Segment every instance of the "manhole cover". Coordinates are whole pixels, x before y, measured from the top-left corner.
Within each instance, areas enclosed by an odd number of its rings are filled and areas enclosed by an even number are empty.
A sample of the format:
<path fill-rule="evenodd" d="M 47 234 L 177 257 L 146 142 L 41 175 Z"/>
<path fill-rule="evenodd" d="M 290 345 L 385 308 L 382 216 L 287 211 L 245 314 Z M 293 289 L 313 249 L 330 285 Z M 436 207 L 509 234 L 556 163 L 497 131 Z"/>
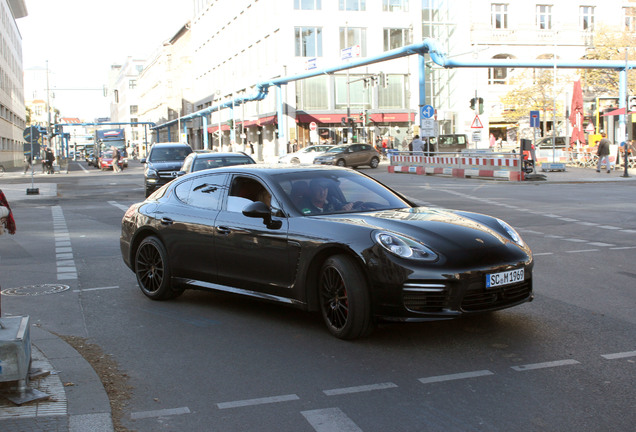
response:
<path fill-rule="evenodd" d="M 67 290 L 70 288 L 68 285 L 54 284 L 42 284 L 38 285 L 33 285 L 14 288 L 9 288 L 1 291 L 2 295 L 11 296 L 33 296 L 51 294 L 59 293 Z"/>

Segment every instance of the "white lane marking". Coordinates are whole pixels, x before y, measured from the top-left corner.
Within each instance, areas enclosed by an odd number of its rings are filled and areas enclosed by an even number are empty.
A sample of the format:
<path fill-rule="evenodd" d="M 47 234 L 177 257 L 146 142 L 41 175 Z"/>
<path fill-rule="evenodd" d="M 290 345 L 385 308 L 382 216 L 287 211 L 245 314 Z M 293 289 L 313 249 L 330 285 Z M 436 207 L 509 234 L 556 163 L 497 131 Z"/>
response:
<path fill-rule="evenodd" d="M 591 246 L 604 247 L 610 247 L 615 246 L 614 244 L 610 244 L 599 242 L 590 242 L 587 244 Z"/>
<path fill-rule="evenodd" d="M 117 201 L 108 201 L 108 204 L 112 205 L 117 208 L 125 212 L 126 211 L 127 211 L 130 206 L 125 206 L 116 202 Z"/>
<path fill-rule="evenodd" d="M 591 222 L 576 222 L 579 224 L 587 226 L 596 226 L 596 224 Z"/>
<path fill-rule="evenodd" d="M 545 235 L 545 238 L 559 239 L 563 239 L 565 237 L 558 235 Z"/>
<path fill-rule="evenodd" d="M 560 220 L 567 222 L 580 222 L 576 219 L 574 219 L 565 217 L 561 217 Z"/>
<path fill-rule="evenodd" d="M 623 229 L 622 231 L 621 229 L 621 232 L 628 233 L 632 233 L 632 234 L 636 233 L 636 230 Z"/>
<path fill-rule="evenodd" d="M 322 391 L 325 395 L 330 396 L 371 391 L 372 391 L 398 387 L 396 384 L 389 382 L 383 383 L 351 387 L 326 390 Z"/>
<path fill-rule="evenodd" d="M 418 380 L 424 384 L 447 381 L 479 377 L 483 376 L 494 375 L 494 373 L 488 370 L 483 370 L 479 371 L 461 373 L 445 375 L 436 376 L 421 378 Z"/>
<path fill-rule="evenodd" d="M 544 253 L 533 253 L 533 256 L 543 256 L 552 255 L 555 253 L 546 252 Z"/>
<path fill-rule="evenodd" d="M 103 290 L 116 289 L 121 288 L 118 286 L 111 286 L 107 287 L 98 287 L 94 288 L 78 289 L 72 291 L 74 292 L 81 292 L 96 291 Z"/>
<path fill-rule="evenodd" d="M 599 226 L 598 228 L 610 230 L 618 230 L 622 229 L 620 227 L 610 226 L 604 225 L 606 226 Z"/>
<path fill-rule="evenodd" d="M 629 351 L 631 352 L 614 353 L 601 355 L 601 357 L 602 357 L 609 360 L 616 359 L 631 357 L 632 357 L 636 356 L 636 351 Z"/>
<path fill-rule="evenodd" d="M 627 246 L 625 247 L 615 247 L 609 248 L 612 250 L 621 250 L 636 249 L 636 246 Z"/>
<path fill-rule="evenodd" d="M 149 418 L 158 417 L 162 417 L 166 416 L 175 415 L 189 414 L 190 412 L 189 407 L 179 407 L 181 408 L 166 409 L 150 411 L 139 412 L 131 413 L 131 419 L 134 420 Z"/>
<path fill-rule="evenodd" d="M 583 243 L 587 242 L 587 240 L 572 238 L 566 238 L 565 241 L 574 242 Z"/>
<path fill-rule="evenodd" d="M 571 365 L 580 364 L 580 362 L 573 360 L 567 359 L 569 360 L 563 360 L 547 362 L 531 364 L 516 366 L 510 367 L 516 371 L 523 371 L 540 369 L 547 368 L 557 367 Z"/>
<path fill-rule="evenodd" d="M 362 430 L 347 416 L 338 408 L 329 408 L 323 409 L 303 411 L 301 413 L 313 428 L 317 432 L 332 432 L 336 431 L 341 432 L 362 432 Z"/>
<path fill-rule="evenodd" d="M 290 394 L 288 395 L 284 395 L 253 399 L 235 401 L 229 402 L 217 403 L 217 407 L 220 409 L 224 409 L 242 407 L 256 405 L 284 402 L 288 401 L 299 400 L 298 396 L 294 394 Z"/>
<path fill-rule="evenodd" d="M 62 208 L 58 205 L 51 208 L 52 214 L 55 244 L 57 275 L 57 280 L 70 280 L 77 279 L 77 269 L 74 262 L 69 232 Z"/>
<path fill-rule="evenodd" d="M 588 249 L 584 250 L 580 250 L 566 251 L 566 253 L 577 253 L 594 252 L 599 250 L 597 249 Z"/>

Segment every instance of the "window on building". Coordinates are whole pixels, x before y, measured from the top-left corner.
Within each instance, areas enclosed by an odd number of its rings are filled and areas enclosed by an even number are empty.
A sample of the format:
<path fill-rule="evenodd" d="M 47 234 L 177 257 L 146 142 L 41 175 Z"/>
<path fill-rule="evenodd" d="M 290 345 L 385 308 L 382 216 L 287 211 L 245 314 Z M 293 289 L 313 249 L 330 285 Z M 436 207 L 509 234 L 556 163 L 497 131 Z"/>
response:
<path fill-rule="evenodd" d="M 409 6 L 409 0 L 383 0 L 383 11 L 396 12 L 408 12 Z"/>
<path fill-rule="evenodd" d="M 536 22 L 538 30 L 550 30 L 552 27 L 552 5 L 536 5 Z"/>
<path fill-rule="evenodd" d="M 491 25 L 493 29 L 508 29 L 507 15 L 508 17 L 507 8 L 507 4 L 492 3 L 491 6 Z"/>
<path fill-rule="evenodd" d="M 298 57 L 318 57 L 322 56 L 322 29 L 319 27 L 295 27 L 295 55 Z"/>
<path fill-rule="evenodd" d="M 503 85 L 507 84 L 507 80 L 510 73 L 513 69 L 509 69 L 504 67 L 498 67 L 494 68 L 489 68 L 488 77 L 488 83 L 491 85 Z M 514 57 L 508 54 L 501 54 L 493 57 L 493 59 L 510 59 Z"/>
<path fill-rule="evenodd" d="M 351 109 L 358 108 L 370 108 L 372 99 L 372 88 L 371 86 L 364 88 L 363 80 L 355 81 L 354 81 L 357 78 L 353 76 L 349 76 L 349 81 L 353 81 L 347 84 L 347 75 L 338 75 L 334 77 L 335 79 L 335 109 L 346 109 L 348 105 Z M 347 87 L 349 87 L 349 104 L 347 98 Z"/>
<path fill-rule="evenodd" d="M 409 29 L 390 29 L 384 28 L 384 51 L 399 48 L 406 45 L 410 44 L 410 33 Z"/>
<path fill-rule="evenodd" d="M 138 118 L 132 118 L 131 116 L 130 121 L 132 123 L 136 123 L 138 122 Z M 137 126 L 136 124 L 132 124 L 131 127 L 132 128 L 136 128 Z"/>
<path fill-rule="evenodd" d="M 339 10 L 354 11 L 366 11 L 366 0 L 339 0 Z"/>
<path fill-rule="evenodd" d="M 119 92 L 118 90 L 114 90 L 114 99 L 115 103 L 119 103 Z"/>
<path fill-rule="evenodd" d="M 405 108 L 405 91 L 404 93 L 405 85 L 404 80 L 405 76 L 401 75 L 388 75 L 387 73 L 386 78 L 387 87 L 378 86 L 378 108 L 383 109 L 404 109 Z"/>
<path fill-rule="evenodd" d="M 138 105 L 130 105 L 130 114 L 133 115 L 137 114 L 138 112 Z"/>
<path fill-rule="evenodd" d="M 307 79 L 296 81 L 296 104 L 298 109 L 305 110 L 325 110 L 329 109 L 328 92 L 328 77 L 324 76 L 318 76 Z"/>
<path fill-rule="evenodd" d="M 589 31 L 593 30 L 594 26 L 594 6 L 580 6 L 579 11 L 579 28 L 585 31 Z"/>
<path fill-rule="evenodd" d="M 636 32 L 636 7 L 624 7 L 623 10 L 624 20 L 625 26 L 625 30 L 631 32 Z"/>
<path fill-rule="evenodd" d="M 135 89 L 137 84 L 137 81 L 135 80 L 129 80 L 129 89 Z"/>
<path fill-rule="evenodd" d="M 321 8 L 321 0 L 294 0 L 294 9 L 299 10 L 320 10 Z"/>
<path fill-rule="evenodd" d="M 340 49 L 342 49 L 357 45 L 360 45 L 361 49 L 360 53 L 362 57 L 366 57 L 366 28 L 342 27 L 340 29 Z"/>

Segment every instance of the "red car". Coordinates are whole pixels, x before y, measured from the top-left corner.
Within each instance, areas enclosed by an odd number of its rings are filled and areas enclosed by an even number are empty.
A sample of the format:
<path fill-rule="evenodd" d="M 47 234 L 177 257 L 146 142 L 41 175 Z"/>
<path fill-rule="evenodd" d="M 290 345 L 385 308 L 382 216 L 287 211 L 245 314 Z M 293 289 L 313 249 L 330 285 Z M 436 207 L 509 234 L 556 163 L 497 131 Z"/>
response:
<path fill-rule="evenodd" d="M 104 151 L 98 160 L 97 167 L 102 170 L 108 170 L 113 169 L 113 151 Z M 118 165 L 121 171 L 124 167 L 123 158 L 119 158 Z"/>

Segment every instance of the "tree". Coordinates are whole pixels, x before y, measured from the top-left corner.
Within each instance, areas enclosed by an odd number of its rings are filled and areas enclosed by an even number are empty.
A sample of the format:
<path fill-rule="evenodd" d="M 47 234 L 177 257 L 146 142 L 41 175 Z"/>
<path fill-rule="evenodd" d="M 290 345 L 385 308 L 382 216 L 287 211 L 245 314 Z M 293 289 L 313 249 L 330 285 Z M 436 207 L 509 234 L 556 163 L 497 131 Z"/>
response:
<path fill-rule="evenodd" d="M 542 118 L 544 119 L 543 128 L 544 134 L 547 130 L 547 121 L 552 119 L 552 115 L 546 115 L 545 113 L 553 111 L 554 107 L 555 92 L 554 85 L 554 71 L 551 69 L 525 69 L 521 72 L 516 74 L 510 80 L 509 85 L 512 89 L 500 99 L 505 107 L 503 114 L 505 120 L 511 122 L 518 122 L 522 118 L 529 116 L 530 111 L 537 110 L 542 112 Z M 556 90 L 559 95 L 564 91 L 564 79 L 558 75 Z M 557 101 L 557 117 L 562 118 L 563 105 L 560 96 Z"/>
<path fill-rule="evenodd" d="M 594 33 L 592 46 L 588 48 L 583 58 L 589 60 L 625 60 L 625 47 L 633 47 L 628 52 L 628 60 L 636 60 L 636 34 L 631 32 L 622 31 L 617 31 L 613 28 L 608 27 L 598 26 Z M 619 92 L 619 72 L 614 70 L 606 69 L 584 69 L 579 72 L 582 78 L 582 84 L 584 88 L 598 96 L 604 95 L 611 96 L 617 96 Z M 636 75 L 633 73 L 628 73 L 628 92 L 633 95 L 636 91 Z"/>

